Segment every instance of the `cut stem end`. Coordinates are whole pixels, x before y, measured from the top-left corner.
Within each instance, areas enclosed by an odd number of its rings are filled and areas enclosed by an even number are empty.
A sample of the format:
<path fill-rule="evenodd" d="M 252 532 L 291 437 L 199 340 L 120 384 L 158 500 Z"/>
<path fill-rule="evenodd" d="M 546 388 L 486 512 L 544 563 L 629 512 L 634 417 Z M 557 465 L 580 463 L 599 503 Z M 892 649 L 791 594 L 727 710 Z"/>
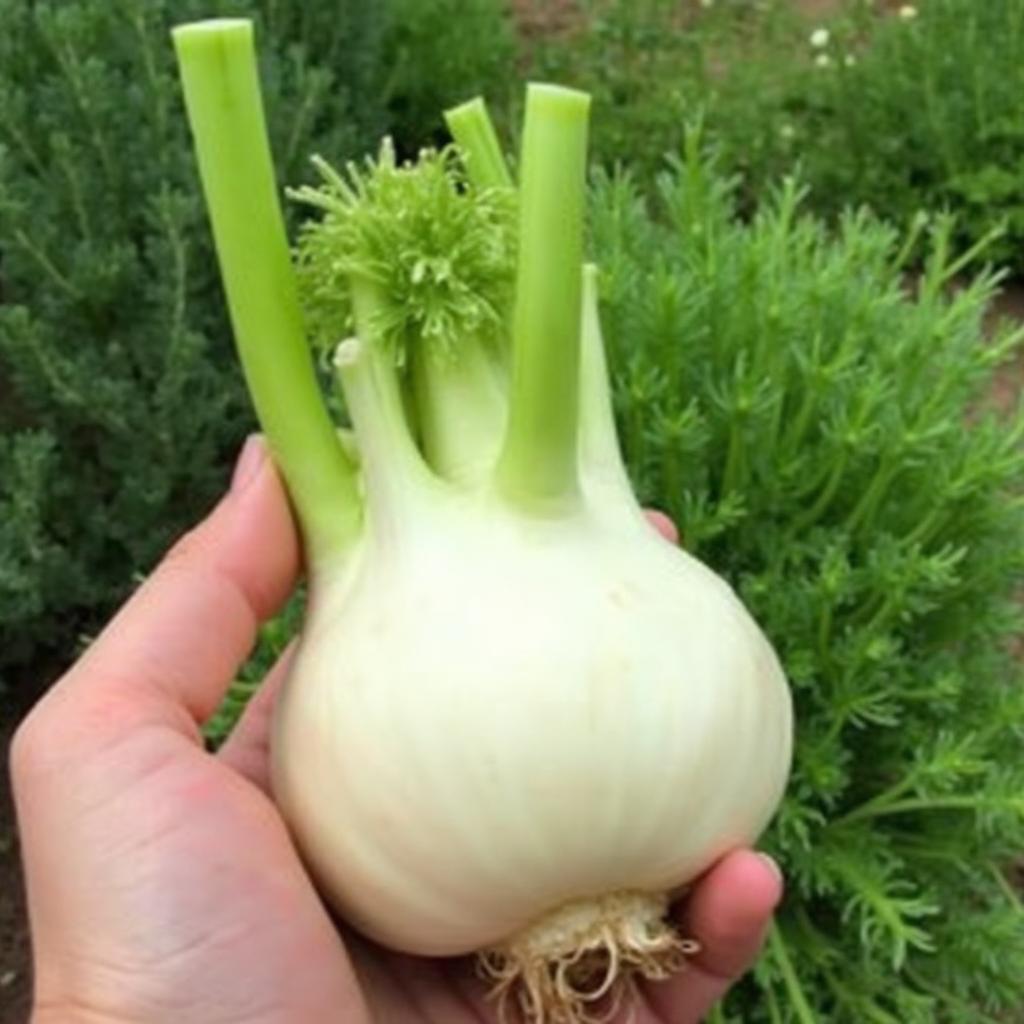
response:
<path fill-rule="evenodd" d="M 465 155 L 469 177 L 479 188 L 512 188 L 513 181 L 504 157 L 499 140 L 482 98 L 478 97 L 445 112 L 444 117 L 452 136 Z"/>
<path fill-rule="evenodd" d="M 620 892 L 594 899 L 568 904 L 549 914 L 505 944 L 479 954 L 481 971 L 492 984 L 491 994 L 499 1003 L 500 1016 L 505 1021 L 513 1005 L 528 1024 L 599 1024 L 613 1018 L 640 980 L 661 981 L 680 970 L 699 949 L 697 942 L 681 937 L 667 920 L 668 897 L 663 894 Z"/>
<path fill-rule="evenodd" d="M 325 407 L 309 352 L 268 139 L 251 22 L 247 19 L 216 19 L 177 26 L 173 31 L 187 110 L 239 355 L 258 417 L 293 498 L 312 562 L 346 553 L 362 533 L 362 511 L 354 464 L 339 443 L 334 425 Z"/>

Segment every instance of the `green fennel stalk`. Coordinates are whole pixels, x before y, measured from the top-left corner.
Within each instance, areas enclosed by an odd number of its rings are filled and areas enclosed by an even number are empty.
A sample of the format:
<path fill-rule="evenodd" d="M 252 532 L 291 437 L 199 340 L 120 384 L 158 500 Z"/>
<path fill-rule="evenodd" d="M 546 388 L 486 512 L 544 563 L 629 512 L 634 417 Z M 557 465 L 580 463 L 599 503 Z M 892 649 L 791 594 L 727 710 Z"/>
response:
<path fill-rule="evenodd" d="M 498 138 L 486 109 L 485 101 L 478 97 L 444 113 L 445 121 L 454 139 L 467 157 L 467 175 L 480 187 L 512 188 L 512 178 L 504 158 Z"/>
<path fill-rule="evenodd" d="M 479 191 L 479 203 L 459 198 L 447 154 L 426 155 L 415 170 L 397 166 L 388 147 L 365 173 L 350 165 L 348 180 L 319 160 L 324 187 L 297 190 L 295 197 L 326 212 L 324 226 L 308 232 L 299 253 L 299 272 L 320 344 L 334 347 L 353 327 L 370 347 L 395 350 L 376 360 L 375 378 L 383 404 L 372 421 L 395 442 L 399 429 L 419 434 L 427 458 L 442 475 L 480 480 L 491 440 L 498 447 L 493 484 L 506 501 L 540 515 L 569 508 L 578 490 L 578 434 L 584 189 L 589 98 L 580 92 L 550 85 L 531 85 L 527 92 L 518 211 L 518 252 L 508 248 L 511 231 L 500 227 L 503 194 L 511 194 L 511 179 L 482 101 L 473 101 L 447 113 L 456 134 L 465 140 L 469 180 Z M 180 27 L 175 33 L 188 106 L 238 345 L 261 423 L 295 497 L 297 510 L 314 551 L 342 550 L 356 535 L 359 519 L 354 467 L 337 440 L 317 389 L 270 163 L 257 80 L 251 26 L 244 21 L 219 20 Z M 440 260 L 436 232 L 450 212 L 451 246 L 467 252 Z M 500 293 L 503 267 L 517 267 L 511 299 Z M 404 201 L 416 226 L 406 235 L 398 211 Z M 506 415 L 498 378 L 511 374 Z M 453 356 L 443 350 L 462 334 L 470 337 Z M 417 229 L 427 239 L 422 254 L 415 250 Z M 474 291 L 470 272 L 478 268 L 482 284 Z"/>
<path fill-rule="evenodd" d="M 512 499 L 541 508 L 550 505 L 557 509 L 574 496 L 577 488 L 579 387 L 584 189 L 589 98 L 578 92 L 551 86 L 531 86 L 528 91 L 526 125 L 522 153 L 518 268 L 513 338 L 514 358 L 509 427 L 498 471 L 501 489 Z"/>
<path fill-rule="evenodd" d="M 344 549 L 358 531 L 359 510 L 353 465 L 340 443 L 320 396 L 306 339 L 270 155 L 255 59 L 252 26 L 249 21 L 224 19 L 181 26 L 174 30 L 184 89 L 236 339 L 247 382 L 270 447 L 286 479 L 313 557 L 326 556 Z"/>

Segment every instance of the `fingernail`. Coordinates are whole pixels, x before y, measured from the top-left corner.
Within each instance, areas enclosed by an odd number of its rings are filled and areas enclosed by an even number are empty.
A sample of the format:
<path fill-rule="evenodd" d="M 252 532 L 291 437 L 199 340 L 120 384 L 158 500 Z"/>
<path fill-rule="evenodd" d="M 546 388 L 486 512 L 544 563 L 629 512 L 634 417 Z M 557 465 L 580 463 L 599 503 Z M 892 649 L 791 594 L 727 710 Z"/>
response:
<path fill-rule="evenodd" d="M 237 459 L 233 472 L 230 487 L 231 493 L 240 493 L 255 479 L 266 458 L 266 449 L 262 435 L 257 432 L 248 436 Z"/>
<path fill-rule="evenodd" d="M 784 882 L 784 876 L 781 868 L 775 859 L 770 855 L 760 851 L 756 854 L 776 876 L 780 882 Z"/>
<path fill-rule="evenodd" d="M 646 513 L 648 520 L 662 536 L 665 539 L 674 544 L 680 544 L 679 531 L 674 521 L 665 513 L 656 509 L 646 509 Z"/>

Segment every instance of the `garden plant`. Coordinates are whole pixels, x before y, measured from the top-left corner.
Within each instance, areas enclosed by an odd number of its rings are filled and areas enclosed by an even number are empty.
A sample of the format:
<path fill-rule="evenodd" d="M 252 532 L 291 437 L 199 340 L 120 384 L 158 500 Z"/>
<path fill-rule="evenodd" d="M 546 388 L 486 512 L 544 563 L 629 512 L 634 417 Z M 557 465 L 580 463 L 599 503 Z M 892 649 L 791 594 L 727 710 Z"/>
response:
<path fill-rule="evenodd" d="M 1024 1006 L 1024 908 L 1010 878 L 1024 844 L 1024 689 L 1019 658 L 1024 411 L 1001 412 L 989 401 L 994 374 L 1019 347 L 1023 332 L 1007 322 L 986 339 L 982 321 L 1002 275 L 985 271 L 959 292 L 948 288 L 962 266 L 952 254 L 951 222 L 941 218 L 929 234 L 925 271 L 908 296 L 905 270 L 911 239 L 863 213 L 843 216 L 837 235 L 802 209 L 806 190 L 790 179 L 744 225 L 736 220 L 736 187 L 691 133 L 684 158 L 659 178 L 653 201 L 628 177 L 600 177 L 593 192 L 594 252 L 604 269 L 604 314 L 627 456 L 640 496 L 674 514 L 686 544 L 725 572 L 775 641 L 796 694 L 795 775 L 767 842 L 789 878 L 787 898 L 755 977 L 725 1002 L 719 1022 L 994 1022 Z"/>
<path fill-rule="evenodd" d="M 679 151 L 684 124 L 703 112 L 707 134 L 717 142 L 724 170 L 740 175 L 739 212 L 747 215 L 782 175 L 797 172 L 808 188 L 807 206 L 834 221 L 845 208 L 865 205 L 897 225 L 910 226 L 919 215 L 947 211 L 957 214 L 951 241 L 962 253 L 1000 227 L 1004 236 L 986 249 L 988 257 L 1020 273 L 1024 268 L 1024 124 L 1017 101 L 1024 83 L 1024 2 L 1017 0 L 923 0 L 919 4 L 856 0 L 814 6 L 821 12 L 812 19 L 790 0 L 680 4 L 667 0 L 583 0 L 572 23 L 530 50 L 530 72 L 573 81 L 593 91 L 604 120 L 595 126 L 594 158 L 609 168 L 619 163 L 642 171 L 641 181 L 651 180 L 665 154 Z"/>

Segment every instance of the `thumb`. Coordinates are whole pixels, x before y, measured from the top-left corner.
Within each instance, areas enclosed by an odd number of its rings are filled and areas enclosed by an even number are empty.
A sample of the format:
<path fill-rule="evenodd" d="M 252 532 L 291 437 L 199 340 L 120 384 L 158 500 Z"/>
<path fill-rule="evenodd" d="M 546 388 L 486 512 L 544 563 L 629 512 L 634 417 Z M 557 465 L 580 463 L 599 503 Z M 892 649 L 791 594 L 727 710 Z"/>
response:
<path fill-rule="evenodd" d="M 121 730 L 144 724 L 166 724 L 199 740 L 198 724 L 211 714 L 254 642 L 258 625 L 282 604 L 296 583 L 300 559 L 299 543 L 287 499 L 262 438 L 250 437 L 239 459 L 230 490 L 205 520 L 180 539 L 72 669 L 63 677 L 31 715 L 53 725 L 57 715 L 74 735 L 61 737 L 74 742 L 101 743 L 111 727 Z"/>

